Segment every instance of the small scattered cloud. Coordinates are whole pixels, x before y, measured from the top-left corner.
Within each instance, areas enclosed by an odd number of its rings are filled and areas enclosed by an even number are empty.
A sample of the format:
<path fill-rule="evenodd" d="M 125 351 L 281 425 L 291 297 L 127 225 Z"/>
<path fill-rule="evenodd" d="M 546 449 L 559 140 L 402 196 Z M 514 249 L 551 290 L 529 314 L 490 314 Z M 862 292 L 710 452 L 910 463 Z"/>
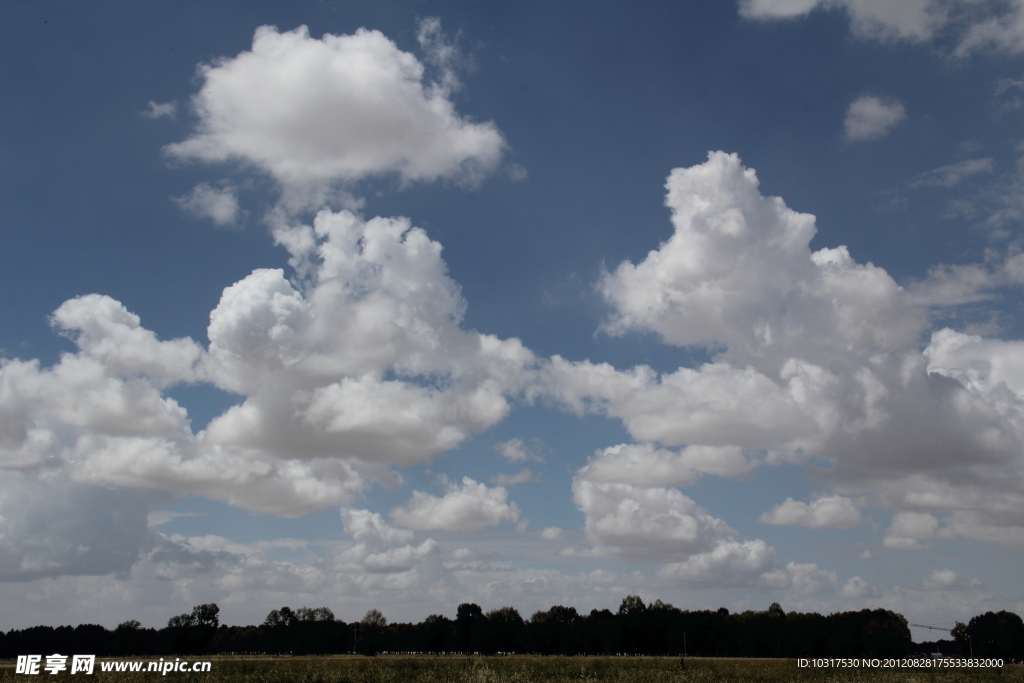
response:
<path fill-rule="evenodd" d="M 142 115 L 152 119 L 167 118 L 172 120 L 176 117 L 177 105 L 174 101 L 163 103 L 158 103 L 151 100 L 148 102 L 147 107 L 142 113 Z"/>
<path fill-rule="evenodd" d="M 968 587 L 974 587 L 981 584 L 975 579 L 969 581 L 956 572 L 950 569 L 935 570 L 927 577 L 922 580 L 920 586 L 924 590 L 961 590 Z"/>
<path fill-rule="evenodd" d="M 552 526 L 544 528 L 540 533 L 541 538 L 552 541 L 559 540 L 562 536 L 563 531 L 561 528 Z"/>
<path fill-rule="evenodd" d="M 877 590 L 866 581 L 858 576 L 854 576 L 847 581 L 840 590 L 840 596 L 844 598 L 855 599 L 861 599 L 877 595 Z"/>
<path fill-rule="evenodd" d="M 942 38 L 953 38 L 953 55 L 961 57 L 986 49 L 1014 54 L 1024 50 L 1024 4 L 1017 2 L 950 2 L 942 0 L 740 0 L 738 13 L 745 18 L 760 21 L 791 19 L 804 16 L 817 9 L 846 11 L 853 33 L 861 38 L 886 42 L 903 41 L 922 43 Z"/>
<path fill-rule="evenodd" d="M 478 553 L 468 548 L 459 548 L 449 553 L 450 559 L 462 562 L 462 561 L 466 561 L 478 559 L 479 557 Z"/>
<path fill-rule="evenodd" d="M 981 173 L 993 173 L 993 158 L 978 158 L 965 160 L 952 164 L 939 167 L 921 174 L 909 182 L 909 187 L 933 187 L 938 186 L 950 188 L 958 184 L 965 179 Z"/>
<path fill-rule="evenodd" d="M 997 103 L 998 112 L 1006 113 L 1020 109 L 1024 104 L 1024 98 L 1021 97 L 1024 92 L 1024 79 L 1018 78 L 1003 78 L 998 81 L 995 90 L 994 97 Z"/>
<path fill-rule="evenodd" d="M 518 472 L 512 475 L 500 473 L 490 478 L 490 482 L 498 486 L 506 486 L 525 483 L 540 483 L 542 479 L 539 473 L 535 473 L 525 467 Z"/>
<path fill-rule="evenodd" d="M 844 121 L 845 133 L 848 141 L 869 141 L 881 139 L 894 127 L 906 119 L 906 110 L 903 104 L 893 98 L 884 100 L 871 95 L 863 95 L 850 104 Z"/>
<path fill-rule="evenodd" d="M 814 528 L 851 528 L 860 525 L 860 512 L 849 498 L 835 495 L 816 499 L 809 504 L 789 499 L 763 514 L 758 520 L 762 523 L 776 525 L 796 525 Z"/>
<path fill-rule="evenodd" d="M 200 516 L 202 516 L 206 513 L 194 512 L 180 512 L 168 510 L 155 510 L 148 513 L 147 521 L 150 528 L 167 523 L 175 519 Z"/>
<path fill-rule="evenodd" d="M 542 444 L 535 440 L 534 447 L 527 446 L 521 438 L 514 438 L 507 441 L 495 444 L 494 449 L 500 454 L 511 462 L 524 462 L 531 461 L 540 463 L 544 462 L 544 458 L 537 451 Z"/>
<path fill-rule="evenodd" d="M 179 207 L 184 211 L 200 218 L 209 218 L 218 226 L 224 227 L 234 225 L 239 217 L 240 209 L 234 188 L 229 186 L 220 188 L 216 188 L 203 181 L 188 194 L 175 199 Z"/>
<path fill-rule="evenodd" d="M 818 595 L 828 593 L 835 593 L 841 590 L 837 573 L 820 569 L 815 563 L 803 563 L 789 562 L 785 567 L 772 570 L 761 575 L 760 581 L 763 585 L 778 590 L 789 590 L 804 595 Z"/>
<path fill-rule="evenodd" d="M 525 181 L 528 177 L 528 172 L 525 167 L 517 163 L 511 163 L 506 168 L 506 172 L 509 178 L 510 179 L 515 182 L 520 182 Z"/>
<path fill-rule="evenodd" d="M 426 62 L 440 71 L 440 77 L 436 86 L 446 93 L 451 93 L 461 89 L 461 83 L 458 77 L 458 71 L 472 68 L 473 64 L 471 59 L 461 51 L 455 41 L 449 39 L 442 29 L 440 19 L 436 17 L 427 17 L 420 20 L 417 31 L 417 41 L 424 54 Z"/>
<path fill-rule="evenodd" d="M 739 14 L 748 19 L 780 19 L 798 17 L 807 14 L 819 4 L 820 0 L 741 0 L 739 4 Z"/>
<path fill-rule="evenodd" d="M 883 540 L 883 544 L 888 548 L 904 550 L 915 550 L 928 547 L 920 541 L 935 537 L 939 523 L 938 519 L 930 513 L 902 512 L 894 516 Z"/>

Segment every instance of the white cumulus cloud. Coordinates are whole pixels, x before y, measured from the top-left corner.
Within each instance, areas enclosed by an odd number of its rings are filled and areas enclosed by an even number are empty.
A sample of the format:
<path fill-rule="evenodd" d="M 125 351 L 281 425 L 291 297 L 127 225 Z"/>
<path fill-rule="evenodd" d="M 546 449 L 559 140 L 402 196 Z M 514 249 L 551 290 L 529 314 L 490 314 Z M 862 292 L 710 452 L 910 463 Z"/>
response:
<path fill-rule="evenodd" d="M 658 574 L 662 578 L 715 586 L 748 585 L 773 566 L 776 550 L 760 539 L 741 543 L 730 539 L 724 540 L 711 550 L 696 554 L 682 562 L 668 564 L 659 569 Z"/>
<path fill-rule="evenodd" d="M 583 554 L 639 559 L 643 558 L 666 559 L 685 557 L 710 550 L 720 540 L 735 533 L 725 522 L 712 516 L 694 501 L 677 490 L 670 488 L 641 487 L 622 483 L 589 481 L 581 475 L 574 480 L 573 491 L 575 504 L 586 515 L 585 532 L 593 547 Z"/>
<path fill-rule="evenodd" d="M 673 235 L 638 264 L 624 262 L 600 281 L 600 290 L 615 311 L 605 328 L 617 336 L 633 330 L 654 332 L 670 345 L 728 346 L 727 358 L 764 368 L 766 361 L 783 361 L 794 356 L 819 364 L 834 362 L 851 351 L 872 350 L 883 352 L 901 349 L 917 340 L 924 321 L 924 312 L 908 307 L 904 292 L 882 268 L 856 263 L 845 247 L 825 248 L 811 254 L 808 246 L 816 231 L 814 216 L 790 210 L 780 198 L 760 196 L 756 172 L 743 167 L 737 155 L 711 151 L 705 164 L 673 170 L 666 184 L 666 204 L 672 209 Z"/>
<path fill-rule="evenodd" d="M 346 532 L 352 536 L 355 544 L 342 555 L 342 559 L 356 562 L 370 572 L 377 573 L 391 573 L 407 571 L 415 565 L 423 563 L 437 553 L 438 545 L 433 539 L 428 539 L 416 547 L 412 544 L 414 533 L 410 531 L 396 528 L 386 523 L 380 515 L 363 509 L 354 509 L 341 511 Z"/>
<path fill-rule="evenodd" d="M 325 211 L 309 226 L 292 226 L 277 235 L 290 248 L 296 277 L 289 282 L 282 270 L 260 269 L 226 289 L 211 316 L 207 349 L 190 339 L 160 340 L 117 300 L 95 294 L 66 301 L 52 316 L 53 327 L 73 340 L 79 348 L 45 369 L 36 361 L 0 360 L 0 467 L 27 471 L 56 466 L 74 481 L 100 486 L 141 487 L 188 492 L 226 501 L 251 510 L 291 516 L 354 501 L 371 481 L 392 481 L 388 467 L 426 461 L 503 418 L 510 409 L 509 399 L 523 388 L 534 359 L 517 340 L 502 340 L 460 328 L 464 303 L 457 285 L 448 277 L 438 244 L 403 219 L 364 220 L 351 214 Z M 176 384 L 206 382 L 240 395 L 240 403 L 212 420 L 204 431 L 193 433 L 186 410 L 164 392 Z"/>
<path fill-rule="evenodd" d="M 425 80 L 425 65 L 378 31 L 360 29 L 350 35 L 325 34 L 319 39 L 311 37 L 305 25 L 284 33 L 269 25 L 256 29 L 251 50 L 201 67 L 202 86 L 191 102 L 200 122 L 192 136 L 165 149 L 174 158 L 214 162 L 239 161 L 269 173 L 299 200 L 316 201 L 329 186 L 382 174 L 397 174 L 404 182 L 427 181 L 443 178 L 474 183 L 498 164 L 506 144 L 493 122 L 478 123 L 458 115 L 450 96 L 454 82 L 442 77 L 440 82 Z M 435 31 L 429 44 L 435 48 L 439 45 Z"/>
<path fill-rule="evenodd" d="M 677 452 L 657 448 L 649 443 L 623 444 L 600 450 L 580 472 L 582 477 L 594 482 L 617 482 L 649 487 L 680 486 L 695 483 L 704 473 L 728 477 L 738 477 L 748 474 L 753 468 L 752 463 L 743 456 L 742 449 L 734 446 L 688 446 Z"/>
<path fill-rule="evenodd" d="M 215 443 L 274 453 L 284 450 L 307 457 L 349 456 L 372 462 L 407 464 L 423 461 L 462 442 L 470 434 L 495 424 L 511 409 L 507 398 L 521 388 L 533 355 L 518 342 L 462 330 L 458 325 L 465 306 L 458 285 L 449 278 L 437 244 L 403 218 L 362 220 L 349 212 L 322 211 L 311 226 L 297 226 L 277 235 L 292 252 L 296 272 L 309 275 L 301 292 L 278 270 L 260 270 L 225 290 L 219 306 L 211 313 L 208 375 L 218 386 L 247 396 L 245 402 L 210 422 L 206 437 Z"/>
<path fill-rule="evenodd" d="M 661 373 L 645 366 L 619 370 L 610 364 L 551 357 L 535 391 L 577 414 L 596 413 L 619 419 L 639 444 L 612 448 L 590 461 L 587 478 L 651 486 L 662 476 L 676 486 L 691 482 L 699 468 L 682 466 L 689 449 L 711 447 L 735 454 L 763 448 L 766 464 L 822 459 L 833 463 L 821 476 L 837 487 L 837 497 L 815 504 L 791 502 L 767 515 L 765 520 L 853 525 L 854 513 L 840 499 L 867 492 L 884 507 L 921 514 L 950 513 L 942 537 L 961 535 L 1017 547 L 1024 542 L 1024 468 L 1018 456 L 1024 446 L 1024 378 L 1015 341 L 990 340 L 950 330 L 937 330 L 923 350 L 929 311 L 921 296 L 904 290 L 881 267 L 858 263 L 844 246 L 810 250 L 815 217 L 793 211 L 779 198 L 761 196 L 756 175 L 735 156 L 713 151 L 704 164 L 674 170 L 667 181 L 667 203 L 672 210 L 674 233 L 638 263 L 623 262 L 602 278 L 598 286 L 614 310 L 603 328 L 614 335 L 654 331 L 667 345 L 703 347 L 712 357 L 702 366 Z M 984 277 L 1011 282 L 1019 266 L 1012 255 Z M 916 547 L 924 537 L 889 533 L 889 546 Z"/>
<path fill-rule="evenodd" d="M 451 531 L 475 531 L 507 521 L 516 522 L 519 517 L 519 510 L 514 502 L 509 502 L 507 489 L 500 486 L 491 488 L 468 477 L 463 477 L 461 486 L 454 483 L 447 483 L 445 496 L 439 497 L 420 491 L 414 491 L 411 499 L 406 505 L 392 510 L 391 517 L 396 523 L 411 529 L 433 529 Z"/>

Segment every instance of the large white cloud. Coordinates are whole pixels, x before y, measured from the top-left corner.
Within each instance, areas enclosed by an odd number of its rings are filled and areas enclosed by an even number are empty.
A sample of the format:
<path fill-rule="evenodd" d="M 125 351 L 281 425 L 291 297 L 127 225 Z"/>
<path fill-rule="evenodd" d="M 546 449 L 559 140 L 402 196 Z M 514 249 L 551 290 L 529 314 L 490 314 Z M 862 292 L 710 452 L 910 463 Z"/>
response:
<path fill-rule="evenodd" d="M 367 222 L 348 212 L 321 211 L 312 226 L 292 227 L 278 235 L 292 252 L 296 271 L 308 275 L 301 292 L 278 270 L 261 270 L 228 288 L 211 316 L 207 375 L 220 387 L 246 395 L 246 401 L 209 423 L 206 439 L 219 445 L 300 457 L 350 457 L 369 462 L 404 464 L 427 461 L 433 454 L 455 447 L 470 434 L 495 424 L 510 411 L 508 397 L 521 389 L 534 356 L 518 342 L 462 330 L 459 325 L 465 305 L 457 285 L 447 275 L 440 246 L 404 219 L 375 218 Z"/>
<path fill-rule="evenodd" d="M 670 345 L 703 347 L 713 355 L 709 364 L 660 374 L 644 366 L 621 371 L 607 364 L 553 358 L 545 365 L 544 385 L 538 390 L 575 413 L 596 412 L 620 419 L 633 437 L 651 446 L 631 446 L 615 457 L 593 462 L 592 470 L 604 480 L 653 484 L 647 473 L 657 471 L 675 485 L 688 483 L 669 447 L 763 450 L 769 463 L 824 460 L 834 464 L 819 473 L 836 488 L 834 501 L 847 500 L 852 493 L 866 494 L 874 504 L 914 513 L 950 513 L 962 522 L 945 533 L 982 539 L 1015 538 L 1024 524 L 1021 503 L 1024 498 L 1024 379 L 1016 343 L 982 339 L 947 330 L 937 331 L 922 352 L 928 311 L 921 297 L 904 291 L 882 268 L 857 263 L 845 247 L 809 249 L 815 218 L 792 211 L 778 198 L 760 196 L 756 175 L 732 155 L 714 152 L 706 163 L 673 171 L 667 185 L 675 232 L 638 264 L 624 262 L 602 278 L 599 288 L 614 309 L 604 328 L 611 333 L 654 332 Z M 853 525 L 855 509 L 834 505 L 831 511 L 793 502 L 765 517 L 766 521 L 822 525 Z M 1007 285 L 1013 258 L 998 266 Z"/>
<path fill-rule="evenodd" d="M 656 332 L 669 345 L 727 346 L 726 358 L 764 368 L 768 362 L 777 365 L 796 352 L 806 361 L 827 365 L 852 353 L 865 354 L 899 350 L 915 343 L 924 322 L 924 311 L 909 306 L 904 292 L 880 267 L 855 263 L 845 247 L 810 252 L 808 245 L 816 231 L 814 217 L 788 208 L 780 198 L 760 196 L 755 171 L 743 167 L 737 156 L 713 151 L 705 164 L 673 170 L 668 180 L 666 204 L 672 209 L 673 235 L 637 265 L 626 261 L 602 279 L 599 289 L 616 311 L 605 328 L 617 336 L 632 330 Z"/>
<path fill-rule="evenodd" d="M 447 178 L 473 182 L 496 165 L 506 144 L 494 123 L 476 123 L 458 115 L 450 96 L 455 81 L 443 72 L 437 82 L 426 80 L 424 64 L 378 31 L 360 29 L 351 35 L 328 35 L 313 39 L 304 25 L 283 34 L 270 25 L 257 28 L 251 50 L 200 68 L 203 84 L 191 103 L 200 121 L 193 136 L 165 148 L 174 157 L 208 162 L 241 161 L 269 173 L 287 189 L 301 194 L 323 189 L 333 183 L 359 180 L 369 176 L 394 173 L 406 182 Z M 436 30 L 422 33 L 432 56 L 437 54 Z"/>
<path fill-rule="evenodd" d="M 258 270 L 226 290 L 210 318 L 208 350 L 189 339 L 161 341 L 117 301 L 93 294 L 66 302 L 53 314 L 54 327 L 73 338 L 79 348 L 48 369 L 34 361 L 4 360 L 0 374 L 0 466 L 17 469 L 56 468 L 77 481 L 102 486 L 149 487 L 219 498 L 251 510 L 292 515 L 354 501 L 370 481 L 390 481 L 389 466 L 423 462 L 502 419 L 529 377 L 534 357 L 516 340 L 502 340 L 460 328 L 465 303 L 456 284 L 448 276 L 439 245 L 404 219 L 361 219 L 348 212 L 323 211 L 311 225 L 280 229 L 278 235 L 291 251 L 298 278 L 289 282 L 281 270 Z M 177 383 L 206 381 L 242 396 L 241 402 L 193 434 L 186 411 L 163 392 Z"/>
<path fill-rule="evenodd" d="M 283 454 L 282 458 L 252 457 L 242 451 L 208 443 L 204 433 L 192 434 L 185 409 L 162 392 L 176 383 L 198 380 L 205 354 L 202 348 L 187 338 L 163 342 L 139 325 L 139 319 L 111 298 L 92 295 L 68 301 L 54 313 L 53 324 L 74 338 L 79 352 L 64 354 L 53 367 L 42 369 L 36 361 L 5 360 L 0 367 L 0 466 L 56 476 L 62 473 L 75 481 L 103 486 L 146 487 L 192 492 L 222 499 L 256 510 L 293 515 L 349 500 L 362 489 L 363 481 L 349 463 L 299 462 Z"/>

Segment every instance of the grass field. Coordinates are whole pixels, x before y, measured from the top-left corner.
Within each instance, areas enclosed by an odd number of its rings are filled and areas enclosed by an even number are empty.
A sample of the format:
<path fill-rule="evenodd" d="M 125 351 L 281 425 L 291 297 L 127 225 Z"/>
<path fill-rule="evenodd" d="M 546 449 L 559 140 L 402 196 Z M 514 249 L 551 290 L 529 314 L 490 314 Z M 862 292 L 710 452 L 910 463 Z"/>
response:
<path fill-rule="evenodd" d="M 56 680 L 113 681 L 124 683 L 159 680 L 198 681 L 205 683 L 264 683 L 292 681 L 299 683 L 576 683 L 584 682 L 647 683 L 731 681 L 745 683 L 856 681 L 886 683 L 953 683 L 963 681 L 1024 681 L 1024 666 L 1009 665 L 999 669 L 915 669 L 857 669 L 849 670 L 798 668 L 795 660 L 755 659 L 686 659 L 686 669 L 681 669 L 679 658 L 544 657 L 534 656 L 486 657 L 449 656 L 309 657 L 236 657 L 214 656 L 210 673 L 155 673 L 100 672 L 98 662 L 93 676 L 42 673 L 38 676 L 16 675 L 13 661 L 0 662 L 0 681 Z"/>

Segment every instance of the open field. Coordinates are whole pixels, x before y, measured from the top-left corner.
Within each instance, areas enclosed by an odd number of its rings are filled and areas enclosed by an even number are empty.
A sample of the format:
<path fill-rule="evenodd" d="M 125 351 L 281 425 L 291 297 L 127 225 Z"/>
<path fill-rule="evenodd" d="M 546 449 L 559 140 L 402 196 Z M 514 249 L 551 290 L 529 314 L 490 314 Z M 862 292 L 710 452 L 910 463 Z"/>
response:
<path fill-rule="evenodd" d="M 276 657 L 213 656 L 211 673 L 170 673 L 166 676 L 150 672 L 101 672 L 97 661 L 96 672 L 85 680 L 131 683 L 158 679 L 210 683 L 268 683 L 282 681 L 306 683 L 559 683 L 590 681 L 605 681 L 619 683 L 669 683 L 727 681 L 738 683 L 767 683 L 789 681 L 859 681 L 884 683 L 986 681 L 1024 681 L 1024 666 L 1008 665 L 1000 669 L 857 669 L 849 670 L 798 668 L 795 660 L 771 659 L 686 659 L 686 669 L 681 669 L 678 658 L 642 657 L 552 657 L 530 656 L 489 657 L 476 656 Z M 67 672 L 54 676 L 44 673 L 37 676 L 16 675 L 13 660 L 0 661 L 0 680 L 9 681 L 51 680 L 69 678 Z M 84 676 L 76 674 L 74 680 L 81 680 Z"/>

